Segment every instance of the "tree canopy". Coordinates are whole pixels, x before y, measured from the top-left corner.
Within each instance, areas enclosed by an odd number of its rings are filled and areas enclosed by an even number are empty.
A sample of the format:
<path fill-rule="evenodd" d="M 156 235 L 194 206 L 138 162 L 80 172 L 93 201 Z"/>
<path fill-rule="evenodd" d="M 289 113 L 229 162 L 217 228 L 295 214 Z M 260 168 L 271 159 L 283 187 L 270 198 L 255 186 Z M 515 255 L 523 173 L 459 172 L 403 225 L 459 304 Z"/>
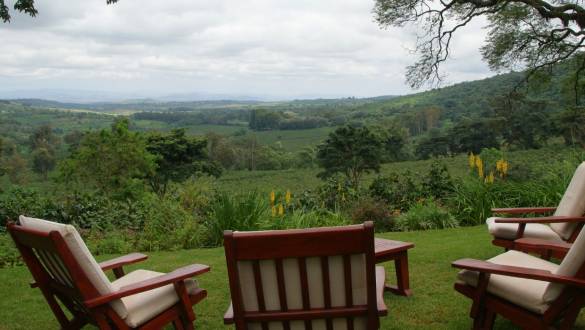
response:
<path fill-rule="evenodd" d="M 443 78 L 439 70 L 440 65 L 447 60 L 450 54 L 452 38 L 456 32 L 480 17 L 487 17 L 489 23 L 486 43 L 481 49 L 482 55 L 492 69 L 497 71 L 521 68 L 528 68 L 532 71 L 548 68 L 559 62 L 581 54 L 585 37 L 585 8 L 580 0 L 450 0 L 446 1 L 420 0 L 376 0 L 374 11 L 376 20 L 381 27 L 402 27 L 409 24 L 420 24 L 422 30 L 419 34 L 416 49 L 418 60 L 407 68 L 407 81 L 413 87 L 419 87 L 426 83 L 435 84 L 440 82 Z M 585 56 L 582 55 L 581 64 L 575 73 L 578 77 L 585 69 Z"/>
<path fill-rule="evenodd" d="M 384 147 L 381 137 L 372 132 L 368 127 L 357 128 L 349 126 L 339 128 L 330 134 L 324 143 L 319 146 L 317 152 L 317 160 L 323 171 L 317 175 L 322 178 L 326 178 L 339 173 L 344 174 L 351 183 L 353 187 L 357 189 L 363 174 L 372 171 L 378 172 L 381 164 Z"/>

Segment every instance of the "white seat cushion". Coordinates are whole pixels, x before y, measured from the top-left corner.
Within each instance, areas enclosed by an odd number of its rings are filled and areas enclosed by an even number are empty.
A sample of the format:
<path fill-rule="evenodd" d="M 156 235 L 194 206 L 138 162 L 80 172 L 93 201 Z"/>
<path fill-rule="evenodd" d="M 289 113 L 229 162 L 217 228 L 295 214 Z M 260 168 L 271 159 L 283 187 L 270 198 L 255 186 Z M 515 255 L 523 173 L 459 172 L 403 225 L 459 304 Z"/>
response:
<path fill-rule="evenodd" d="M 26 217 L 21 215 L 19 218 L 20 225 L 26 228 L 47 233 L 53 231 L 59 232 L 62 236 L 70 251 L 86 275 L 89 280 L 100 294 L 107 295 L 115 290 L 89 250 L 74 226 L 34 218 Z M 118 299 L 110 304 L 121 318 L 126 318 L 127 312 L 122 304 Z"/>
<path fill-rule="evenodd" d="M 551 302 L 558 297 L 558 294 L 547 294 L 548 282 L 500 275 L 492 275 L 490 277 L 487 291 L 497 296 L 516 304 L 536 313 L 543 314 L 549 307 Z M 492 258 L 487 261 L 497 264 L 546 270 L 554 273 L 558 269 L 558 265 L 548 261 L 517 251 L 509 251 Z M 478 272 L 464 270 L 458 273 L 458 279 L 472 286 L 477 286 L 478 276 Z"/>
<path fill-rule="evenodd" d="M 498 217 L 492 217 L 487 219 L 486 223 L 490 234 L 496 238 L 508 239 L 515 240 L 518 228 L 518 224 L 496 223 L 495 220 Z M 523 237 L 530 238 L 534 238 L 558 241 L 564 241 L 550 226 L 542 224 L 527 224 L 524 233 Z"/>
<path fill-rule="evenodd" d="M 125 319 L 126 324 L 131 327 L 137 327 L 150 320 L 170 307 L 177 303 L 179 299 L 173 285 L 170 284 L 165 286 L 133 295 L 121 299 L 128 313 Z M 136 270 L 112 282 L 113 287 L 117 290 L 124 286 L 132 284 L 163 275 L 163 273 L 145 270 Z M 193 294 L 198 287 L 196 280 L 188 278 L 185 282 L 188 294 Z"/>

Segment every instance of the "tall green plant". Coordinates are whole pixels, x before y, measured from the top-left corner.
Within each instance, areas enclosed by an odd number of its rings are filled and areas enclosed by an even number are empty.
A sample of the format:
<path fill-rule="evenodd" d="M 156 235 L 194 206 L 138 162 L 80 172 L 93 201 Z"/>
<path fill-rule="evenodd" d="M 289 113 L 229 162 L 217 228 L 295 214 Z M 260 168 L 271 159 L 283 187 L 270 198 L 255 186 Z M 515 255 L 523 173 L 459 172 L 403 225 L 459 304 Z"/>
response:
<path fill-rule="evenodd" d="M 213 246 L 218 246 L 222 244 L 223 240 L 223 232 L 227 230 L 251 231 L 260 229 L 261 222 L 268 216 L 268 211 L 269 207 L 266 199 L 261 195 L 255 192 L 239 195 L 231 195 L 225 192 L 218 194 L 211 206 L 211 211 L 207 221 L 207 225 L 209 238 L 209 243 Z"/>

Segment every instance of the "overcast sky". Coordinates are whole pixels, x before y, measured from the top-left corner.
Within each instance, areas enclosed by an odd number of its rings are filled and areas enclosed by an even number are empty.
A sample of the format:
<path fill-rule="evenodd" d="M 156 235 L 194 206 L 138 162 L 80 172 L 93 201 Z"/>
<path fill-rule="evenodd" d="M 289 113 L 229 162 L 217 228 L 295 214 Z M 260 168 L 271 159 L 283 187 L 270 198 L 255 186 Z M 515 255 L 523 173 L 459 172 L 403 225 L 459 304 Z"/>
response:
<path fill-rule="evenodd" d="M 288 98 L 294 97 L 369 96 L 406 94 L 413 92 L 405 83 L 404 74 L 406 66 L 415 60 L 409 50 L 413 48 L 416 34 L 414 28 L 381 30 L 373 20 L 373 0 L 121 0 L 118 4 L 106 6 L 105 0 L 36 0 L 39 14 L 35 19 L 14 13 L 11 24 L 0 24 L 0 92 L 33 89 L 61 89 L 94 90 L 153 97 L 181 93 L 210 93 Z M 483 42 L 485 33 L 480 24 L 468 27 L 455 37 L 451 61 L 444 67 L 449 83 L 483 78 L 492 74 L 481 60 L 478 49 Z"/>

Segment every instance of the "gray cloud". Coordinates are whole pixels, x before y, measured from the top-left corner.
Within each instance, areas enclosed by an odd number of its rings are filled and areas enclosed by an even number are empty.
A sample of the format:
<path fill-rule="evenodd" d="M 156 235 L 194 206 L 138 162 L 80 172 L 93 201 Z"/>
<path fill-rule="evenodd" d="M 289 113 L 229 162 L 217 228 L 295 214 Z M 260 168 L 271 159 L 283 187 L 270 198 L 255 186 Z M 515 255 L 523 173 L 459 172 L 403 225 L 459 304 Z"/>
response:
<path fill-rule="evenodd" d="M 31 88 L 77 88 L 161 95 L 182 92 L 228 93 L 287 97 L 303 95 L 370 96 L 388 94 L 402 94 L 410 92 L 404 81 L 405 66 L 415 61 L 410 51 L 417 37 L 413 28 L 381 30 L 373 21 L 372 13 L 373 1 L 355 0 L 213 0 L 122 0 L 116 5 L 106 6 L 104 0 L 52 0 L 38 2 L 39 15 L 36 19 L 14 13 L 12 23 L 0 25 L 0 90 Z M 454 40 L 453 59 L 445 67 L 449 83 L 485 77 L 490 74 L 478 51 L 485 38 L 480 24 L 475 24 L 462 31 Z"/>

